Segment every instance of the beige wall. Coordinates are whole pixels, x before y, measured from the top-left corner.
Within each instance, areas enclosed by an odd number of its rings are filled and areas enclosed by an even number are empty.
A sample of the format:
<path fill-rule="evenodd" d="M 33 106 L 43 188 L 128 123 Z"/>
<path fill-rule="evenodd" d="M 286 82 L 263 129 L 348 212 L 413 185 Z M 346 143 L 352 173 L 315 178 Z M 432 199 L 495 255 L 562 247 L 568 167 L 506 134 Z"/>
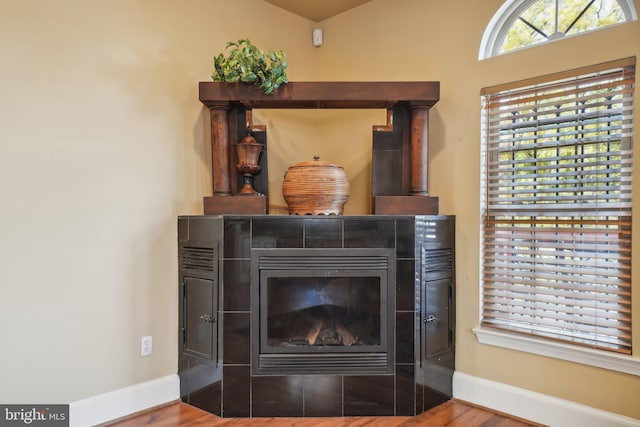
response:
<path fill-rule="evenodd" d="M 313 49 L 306 38 L 309 22 L 259 0 L 114 0 L 106 2 L 91 0 L 0 0 L 0 122 L 0 403 L 71 402 L 177 372 L 177 273 L 176 218 L 179 214 L 202 214 L 202 196 L 211 193 L 207 111 L 198 100 L 197 82 L 209 80 L 212 59 L 229 41 L 248 36 L 259 46 L 280 47 L 290 55 L 292 79 L 313 80 L 316 72 L 310 65 Z M 153 356 L 140 358 L 140 337 L 153 335 Z"/>
<path fill-rule="evenodd" d="M 430 191 L 440 197 L 442 213 L 457 214 L 458 339 L 457 368 L 462 372 L 639 418 L 640 378 L 478 344 L 470 329 L 478 325 L 479 235 L 479 89 L 485 86 L 633 55 L 640 52 L 640 26 L 637 22 L 481 62 L 476 59 L 483 29 L 503 1 L 459 2 L 432 0 L 376 0 L 319 24 L 325 31 L 325 46 L 316 49 L 310 44 L 312 23 L 259 0 L 115 0 L 110 2 L 59 0 L 1 0 L 0 41 L 3 63 L 0 72 L 0 332 L 3 341 L 0 362 L 0 402 L 70 402 L 177 372 L 177 308 L 176 215 L 202 213 L 202 196 L 211 193 L 207 113 L 198 100 L 197 81 L 208 81 L 212 57 L 222 49 L 226 41 L 248 36 L 260 47 L 284 48 L 289 58 L 291 80 L 441 80 L 441 100 L 431 112 Z M 368 195 L 371 126 L 385 123 L 384 112 L 261 111 L 255 120 L 268 125 L 271 204 L 283 205 L 279 187 L 286 167 L 316 155 L 344 166 L 351 179 L 352 195 L 344 213 L 370 213 Z M 154 336 L 154 355 L 140 358 L 139 343 L 142 335 Z M 635 344 L 640 343 L 640 322 L 635 321 Z M 640 312 L 638 297 L 633 308 Z"/>
<path fill-rule="evenodd" d="M 441 84 L 441 99 L 431 111 L 430 193 L 440 197 L 441 212 L 457 215 L 457 344 L 456 367 L 461 372 L 573 401 L 640 419 L 640 377 L 479 344 L 471 330 L 479 324 L 479 240 L 480 106 L 479 92 L 482 87 L 640 54 L 640 21 L 479 62 L 477 58 L 481 38 L 485 27 L 503 1 L 462 2 L 430 0 L 374 0 L 357 9 L 324 22 L 325 46 L 316 52 L 319 74 L 327 80 L 439 80 Z M 640 316 L 634 316 L 636 357 L 640 357 Z M 640 313 L 640 292 L 635 292 L 634 311 Z M 636 10 L 640 10 L 640 1 L 635 1 Z M 633 287 L 638 290 L 638 280 L 634 280 Z M 640 140 L 640 132 L 636 131 L 636 141 Z M 636 187 L 640 188 L 636 173 Z"/>

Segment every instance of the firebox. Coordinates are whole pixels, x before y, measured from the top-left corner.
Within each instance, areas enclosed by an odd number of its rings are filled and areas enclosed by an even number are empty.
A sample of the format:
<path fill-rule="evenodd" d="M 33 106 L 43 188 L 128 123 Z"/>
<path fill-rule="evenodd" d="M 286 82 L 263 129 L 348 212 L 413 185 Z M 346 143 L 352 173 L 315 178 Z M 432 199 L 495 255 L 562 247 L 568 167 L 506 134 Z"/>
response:
<path fill-rule="evenodd" d="M 252 375 L 329 374 L 393 374 L 394 361 L 395 265 L 395 251 L 390 249 L 370 248 L 349 249 L 345 248 L 327 249 L 310 248 L 280 249 L 255 249 L 251 250 L 251 301 Z"/>

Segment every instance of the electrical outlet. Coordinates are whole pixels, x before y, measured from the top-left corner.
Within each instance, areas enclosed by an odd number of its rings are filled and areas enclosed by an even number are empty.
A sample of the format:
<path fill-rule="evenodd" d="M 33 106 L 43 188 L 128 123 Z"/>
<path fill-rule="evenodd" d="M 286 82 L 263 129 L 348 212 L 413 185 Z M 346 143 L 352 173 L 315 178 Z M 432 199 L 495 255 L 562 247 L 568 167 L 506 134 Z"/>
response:
<path fill-rule="evenodd" d="M 143 336 L 141 339 L 141 356 L 148 356 L 152 354 L 152 336 Z"/>

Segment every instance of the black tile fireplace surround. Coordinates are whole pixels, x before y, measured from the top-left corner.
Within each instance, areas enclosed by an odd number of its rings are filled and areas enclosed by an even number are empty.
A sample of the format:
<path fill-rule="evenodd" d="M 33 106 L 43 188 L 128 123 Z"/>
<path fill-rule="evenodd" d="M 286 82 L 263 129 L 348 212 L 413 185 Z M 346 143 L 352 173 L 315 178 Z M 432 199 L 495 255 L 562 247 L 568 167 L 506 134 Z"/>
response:
<path fill-rule="evenodd" d="M 222 417 L 296 417 L 416 415 L 451 398 L 455 337 L 454 218 L 450 216 L 325 216 L 225 215 L 221 216 L 184 216 L 178 218 L 180 293 L 179 374 L 182 400 Z M 266 370 L 259 367 L 261 358 L 268 361 Z M 269 364 L 274 357 L 277 363 L 274 371 Z M 267 321 L 278 324 L 267 331 Z"/>

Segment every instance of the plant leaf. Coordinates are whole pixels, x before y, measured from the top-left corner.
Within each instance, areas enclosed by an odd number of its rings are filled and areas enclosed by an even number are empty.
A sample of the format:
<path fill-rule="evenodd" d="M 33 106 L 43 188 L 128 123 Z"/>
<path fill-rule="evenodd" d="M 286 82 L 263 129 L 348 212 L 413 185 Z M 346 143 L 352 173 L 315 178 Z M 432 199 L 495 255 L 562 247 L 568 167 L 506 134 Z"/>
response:
<path fill-rule="evenodd" d="M 270 94 L 282 84 L 288 82 L 286 55 L 282 50 L 276 51 L 268 49 L 266 54 L 250 42 L 249 38 L 239 39 L 235 42 L 228 41 L 224 52 L 214 56 L 214 66 L 211 75 L 213 81 L 239 82 L 258 85 L 266 94 Z"/>

